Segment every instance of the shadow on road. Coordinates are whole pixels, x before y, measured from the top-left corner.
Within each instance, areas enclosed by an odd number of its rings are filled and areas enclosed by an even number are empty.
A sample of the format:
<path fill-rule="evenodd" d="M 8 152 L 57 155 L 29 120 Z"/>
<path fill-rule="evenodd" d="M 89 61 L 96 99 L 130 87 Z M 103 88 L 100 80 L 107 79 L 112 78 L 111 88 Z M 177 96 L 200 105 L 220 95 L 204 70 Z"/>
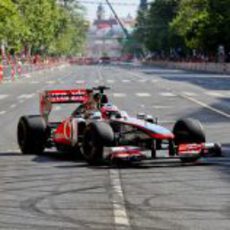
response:
<path fill-rule="evenodd" d="M 79 154 L 77 155 L 61 153 L 62 152 L 52 152 L 48 151 L 41 155 L 33 155 L 32 161 L 42 164 L 53 163 L 68 162 L 72 164 L 55 165 L 55 167 L 66 169 L 79 167 L 95 169 L 99 170 L 112 169 L 138 169 L 161 168 L 169 168 L 202 167 L 214 166 L 218 167 L 218 170 L 223 167 L 224 168 L 228 166 L 228 173 L 230 173 L 230 143 L 222 143 L 223 157 L 216 157 L 202 158 L 194 163 L 182 163 L 179 158 L 161 158 L 145 160 L 141 162 L 121 162 L 123 161 L 115 162 L 102 161 L 100 165 L 90 165 L 84 160 L 83 156 Z M 0 157 L 15 157 L 13 156 L 26 157 L 30 155 L 23 155 L 18 152 L 0 152 Z M 222 170 L 226 171 L 225 169 Z"/>
<path fill-rule="evenodd" d="M 59 152 L 53 152 L 47 151 L 40 155 L 34 156 L 36 157 L 32 160 L 39 163 L 47 163 L 52 161 L 52 162 L 69 161 L 84 162 L 84 159 L 82 155 L 80 154 L 67 153 Z"/>
<path fill-rule="evenodd" d="M 230 90 L 230 84 L 227 84 L 229 77 L 225 76 L 217 75 L 211 75 L 211 78 L 207 76 L 210 76 L 210 74 L 206 74 L 206 76 L 202 76 L 202 74 L 196 73 L 189 73 L 189 75 L 186 71 L 185 73 L 181 72 L 183 73 L 177 73 L 175 77 L 175 73 L 170 74 L 168 73 L 165 74 L 163 73 L 160 74 L 164 79 L 172 81 L 185 82 L 187 82 L 194 85 L 197 85 L 207 90 L 216 90 L 214 91 L 221 90 L 226 90 L 226 91 Z"/>
<path fill-rule="evenodd" d="M 21 155 L 17 152 L 0 152 L 0 158 L 3 157 L 14 156 L 18 156 Z"/>
<path fill-rule="evenodd" d="M 224 123 L 228 124 L 229 122 L 229 118 L 227 117 L 227 113 L 229 116 L 230 112 L 230 98 L 219 98 L 217 102 L 210 105 L 209 106 L 220 111 L 221 112 L 226 113 L 226 116 L 210 110 L 210 109 L 203 107 L 198 107 L 200 108 L 196 110 L 186 114 L 185 117 L 191 117 L 197 119 L 203 123 Z M 218 115 L 218 120 L 217 118 Z"/>

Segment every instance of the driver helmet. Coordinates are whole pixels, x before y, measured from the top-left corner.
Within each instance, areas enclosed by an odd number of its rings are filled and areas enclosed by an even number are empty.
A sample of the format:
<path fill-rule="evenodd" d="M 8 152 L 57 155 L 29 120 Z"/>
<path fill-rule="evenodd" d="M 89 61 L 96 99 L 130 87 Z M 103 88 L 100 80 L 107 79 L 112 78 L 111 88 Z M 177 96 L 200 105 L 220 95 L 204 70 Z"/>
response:
<path fill-rule="evenodd" d="M 118 117 L 120 117 L 120 113 L 118 108 L 117 107 L 117 106 L 110 104 L 112 103 L 106 103 L 108 104 L 104 104 L 101 109 L 102 117 L 104 119 L 108 119 L 112 117 L 113 116 L 117 118 Z"/>

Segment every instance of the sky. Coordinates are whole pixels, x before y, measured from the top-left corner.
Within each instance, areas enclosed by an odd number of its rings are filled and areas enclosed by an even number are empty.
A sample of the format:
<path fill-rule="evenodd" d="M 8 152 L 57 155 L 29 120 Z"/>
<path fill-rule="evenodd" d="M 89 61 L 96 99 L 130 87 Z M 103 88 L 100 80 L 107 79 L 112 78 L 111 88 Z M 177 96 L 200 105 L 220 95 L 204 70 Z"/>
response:
<path fill-rule="evenodd" d="M 136 15 L 136 14 L 140 1 L 141 0 L 110 0 L 110 2 L 113 6 L 119 17 L 125 17 L 129 14 L 131 14 L 134 18 Z M 106 1 L 104 0 L 79 0 L 79 1 L 86 9 L 86 17 L 91 21 L 93 21 L 96 17 L 96 13 L 97 7 L 100 2 L 103 3 L 105 3 L 104 6 L 106 13 L 106 17 L 110 17 L 112 14 L 111 10 L 109 8 L 106 4 Z M 124 5 L 119 5 L 119 4 L 123 4 Z"/>

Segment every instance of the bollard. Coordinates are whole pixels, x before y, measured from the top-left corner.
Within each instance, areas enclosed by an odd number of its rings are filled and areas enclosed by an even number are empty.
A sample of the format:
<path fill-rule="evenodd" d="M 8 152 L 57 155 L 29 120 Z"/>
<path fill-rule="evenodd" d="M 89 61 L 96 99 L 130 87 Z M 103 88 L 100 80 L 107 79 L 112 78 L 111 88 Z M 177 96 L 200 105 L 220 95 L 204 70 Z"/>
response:
<path fill-rule="evenodd" d="M 19 77 L 20 79 L 22 72 L 22 67 L 20 63 L 19 63 L 17 67 L 18 78 Z"/>
<path fill-rule="evenodd" d="M 0 83 L 2 83 L 3 79 L 3 67 L 0 63 Z"/>
<path fill-rule="evenodd" d="M 16 75 L 15 66 L 13 65 L 11 65 L 11 79 L 12 81 L 15 80 L 15 73 Z"/>

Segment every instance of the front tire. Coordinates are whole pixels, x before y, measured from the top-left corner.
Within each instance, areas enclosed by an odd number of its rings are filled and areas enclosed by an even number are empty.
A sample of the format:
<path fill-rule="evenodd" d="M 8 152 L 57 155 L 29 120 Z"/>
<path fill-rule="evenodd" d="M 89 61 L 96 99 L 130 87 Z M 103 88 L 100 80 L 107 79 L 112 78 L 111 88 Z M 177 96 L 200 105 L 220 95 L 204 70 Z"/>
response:
<path fill-rule="evenodd" d="M 110 125 L 104 122 L 96 122 L 94 123 L 90 123 L 86 128 L 83 140 L 83 153 L 86 160 L 89 164 L 93 165 L 97 165 L 101 163 L 102 163 L 103 157 L 103 150 L 105 146 L 112 146 L 114 142 L 114 133 Z"/>
<path fill-rule="evenodd" d="M 33 115 L 31 116 L 22 116 L 19 120 L 17 130 L 17 138 L 18 144 L 20 149 L 23 154 L 39 154 L 43 153 L 45 146 L 45 145 L 47 138 L 47 128 L 44 120 L 41 116 L 37 115 Z"/>
<path fill-rule="evenodd" d="M 173 129 L 173 132 L 175 136 L 175 145 L 177 146 L 181 144 L 186 144 L 195 143 L 199 144 L 200 143 L 204 143 L 206 140 L 204 130 L 200 122 L 197 120 L 191 118 L 187 118 L 185 119 L 181 119 L 176 122 Z M 194 154 L 196 155 L 186 156 L 181 156 L 180 159 L 182 163 L 191 163 L 197 161 L 201 156 L 198 154 Z"/>
<path fill-rule="evenodd" d="M 176 145 L 180 144 L 193 143 L 204 143 L 206 140 L 204 130 L 200 122 L 197 120 L 191 118 L 187 118 L 185 119 L 181 119 L 176 122 L 173 129 L 173 133 L 175 136 L 175 143 Z"/>

